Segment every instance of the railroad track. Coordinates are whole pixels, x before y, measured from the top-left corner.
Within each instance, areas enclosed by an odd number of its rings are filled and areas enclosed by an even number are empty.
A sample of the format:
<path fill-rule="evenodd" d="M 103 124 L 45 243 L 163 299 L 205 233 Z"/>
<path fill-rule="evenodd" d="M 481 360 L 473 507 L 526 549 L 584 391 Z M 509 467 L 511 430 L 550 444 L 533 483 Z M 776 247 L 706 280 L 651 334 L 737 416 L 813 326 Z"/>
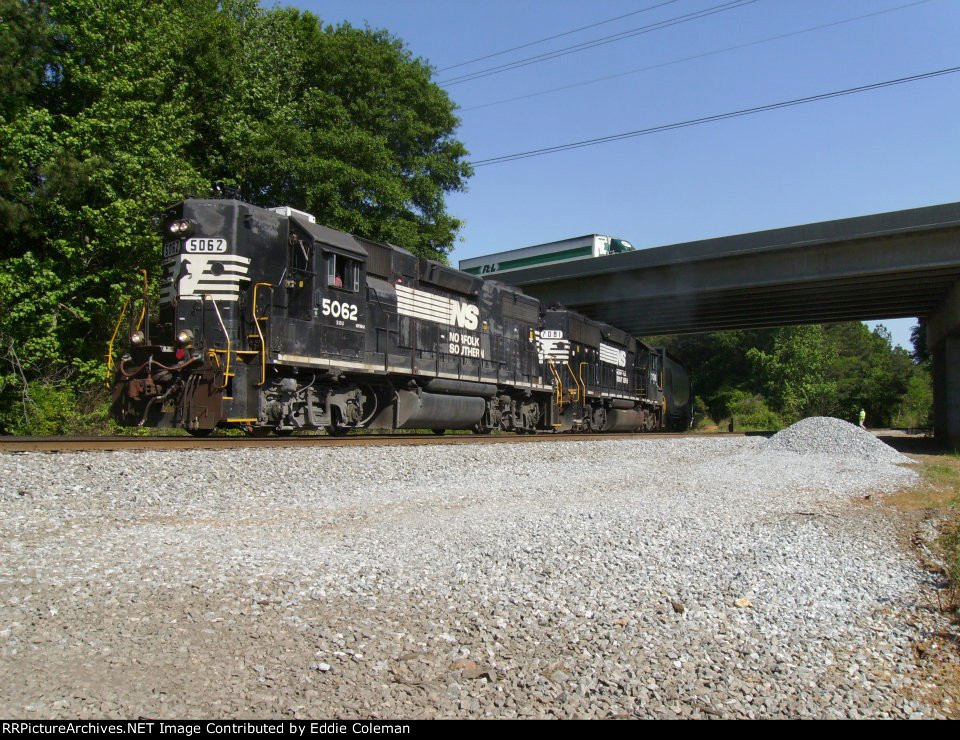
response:
<path fill-rule="evenodd" d="M 215 436 L 196 438 L 188 436 L 112 437 L 0 437 L 0 453 L 146 450 L 221 449 L 256 447 L 329 447 L 352 446 L 441 445 L 560 442 L 575 441 L 598 441 L 622 439 L 646 439 L 691 436 L 703 436 L 696 433 L 618 434 L 559 434 L 515 435 L 505 434 L 493 435 L 453 434 L 440 436 L 431 434 L 408 434 L 364 435 L 337 437 L 321 435 L 259 438 L 238 436 Z"/>

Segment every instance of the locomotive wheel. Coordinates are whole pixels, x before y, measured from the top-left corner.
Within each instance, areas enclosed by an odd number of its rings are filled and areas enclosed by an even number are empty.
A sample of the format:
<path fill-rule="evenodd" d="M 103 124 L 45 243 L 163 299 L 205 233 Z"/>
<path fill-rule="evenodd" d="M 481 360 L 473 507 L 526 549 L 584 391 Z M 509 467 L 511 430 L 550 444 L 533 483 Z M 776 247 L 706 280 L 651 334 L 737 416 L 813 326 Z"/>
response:
<path fill-rule="evenodd" d="M 442 436 L 448 431 L 444 428 L 433 428 L 431 430 L 433 434 L 438 436 Z"/>
<path fill-rule="evenodd" d="M 277 430 L 273 430 L 278 437 L 287 437 L 291 436 L 294 430 L 292 429 L 281 429 Z"/>
<path fill-rule="evenodd" d="M 187 431 L 191 436 L 199 438 L 204 438 L 210 436 L 214 430 L 212 428 L 208 429 L 187 429 Z"/>
<path fill-rule="evenodd" d="M 484 435 L 489 435 L 492 431 L 492 427 L 485 426 L 478 423 L 472 428 L 473 434 Z"/>
<path fill-rule="evenodd" d="M 363 417 L 356 427 L 365 427 L 370 423 L 379 411 L 379 405 L 377 392 L 371 385 L 361 385 L 359 387 L 363 395 L 364 400 L 362 410 Z"/>
<path fill-rule="evenodd" d="M 256 438 L 264 438 L 269 436 L 271 430 L 269 427 L 257 426 L 245 426 L 244 431 L 250 436 Z"/>

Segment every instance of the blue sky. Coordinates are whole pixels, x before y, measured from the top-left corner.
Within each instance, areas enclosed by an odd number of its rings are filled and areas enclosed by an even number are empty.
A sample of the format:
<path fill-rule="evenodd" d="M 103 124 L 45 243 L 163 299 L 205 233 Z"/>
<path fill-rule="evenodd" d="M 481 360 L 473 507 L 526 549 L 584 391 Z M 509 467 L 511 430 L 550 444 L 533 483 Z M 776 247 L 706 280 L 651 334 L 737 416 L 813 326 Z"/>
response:
<path fill-rule="evenodd" d="M 449 197 L 449 211 L 466 222 L 451 260 L 593 232 L 623 237 L 639 248 L 960 200 L 960 73 L 777 111 L 477 169 L 467 191 Z M 459 137 L 477 159 L 592 138 L 960 66 L 960 0 L 932 0 L 853 22 L 631 74 L 627 72 L 905 5 L 913 0 L 757 0 L 730 10 L 478 80 L 443 86 L 461 108 Z M 445 67 L 655 5 L 665 0 L 542 1 L 362 0 L 300 0 L 288 4 L 314 12 L 325 22 L 386 28 L 437 69 L 437 81 L 722 5 L 725 0 L 675 0 L 659 8 L 501 56 L 440 72 Z M 499 101 L 611 75 L 618 77 L 517 101 Z M 883 321 L 905 347 L 913 320 Z"/>

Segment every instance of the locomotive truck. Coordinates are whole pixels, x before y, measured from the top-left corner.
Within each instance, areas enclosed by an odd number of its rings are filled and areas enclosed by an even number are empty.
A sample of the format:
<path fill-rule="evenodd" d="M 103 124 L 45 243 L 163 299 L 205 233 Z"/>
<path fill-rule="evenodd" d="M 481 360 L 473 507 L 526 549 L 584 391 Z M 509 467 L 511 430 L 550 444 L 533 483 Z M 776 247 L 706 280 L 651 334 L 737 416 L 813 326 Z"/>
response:
<path fill-rule="evenodd" d="M 632 431 L 684 427 L 690 418 L 689 386 L 684 368 L 662 350 L 649 347 L 618 329 L 561 308 L 547 309 L 517 288 L 460 271 L 389 244 L 378 243 L 319 225 L 311 215 L 288 207 L 265 209 L 232 199 L 186 199 L 163 213 L 162 275 L 157 309 L 150 310 L 148 276 L 144 273 L 143 297 L 128 302 L 117 323 L 108 353 L 115 419 L 127 426 L 180 427 L 199 437 L 219 428 L 240 428 L 258 436 L 324 428 L 333 435 L 361 428 L 493 431 Z M 118 359 L 113 348 L 125 325 L 127 345 Z"/>

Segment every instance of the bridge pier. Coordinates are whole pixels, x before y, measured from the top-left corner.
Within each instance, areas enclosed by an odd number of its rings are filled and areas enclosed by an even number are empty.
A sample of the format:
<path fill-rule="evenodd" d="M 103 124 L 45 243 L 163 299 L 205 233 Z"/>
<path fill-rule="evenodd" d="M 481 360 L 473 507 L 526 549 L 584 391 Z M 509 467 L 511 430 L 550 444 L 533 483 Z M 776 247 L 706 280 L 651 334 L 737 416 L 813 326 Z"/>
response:
<path fill-rule="evenodd" d="M 927 326 L 927 339 L 933 362 L 934 418 L 934 428 L 937 439 L 955 449 L 960 451 L 960 282 L 956 282 L 929 318 Z"/>
<path fill-rule="evenodd" d="M 943 340 L 939 346 L 932 351 L 933 367 L 934 415 L 934 427 L 937 440 L 960 451 L 960 336 L 950 336 Z"/>

